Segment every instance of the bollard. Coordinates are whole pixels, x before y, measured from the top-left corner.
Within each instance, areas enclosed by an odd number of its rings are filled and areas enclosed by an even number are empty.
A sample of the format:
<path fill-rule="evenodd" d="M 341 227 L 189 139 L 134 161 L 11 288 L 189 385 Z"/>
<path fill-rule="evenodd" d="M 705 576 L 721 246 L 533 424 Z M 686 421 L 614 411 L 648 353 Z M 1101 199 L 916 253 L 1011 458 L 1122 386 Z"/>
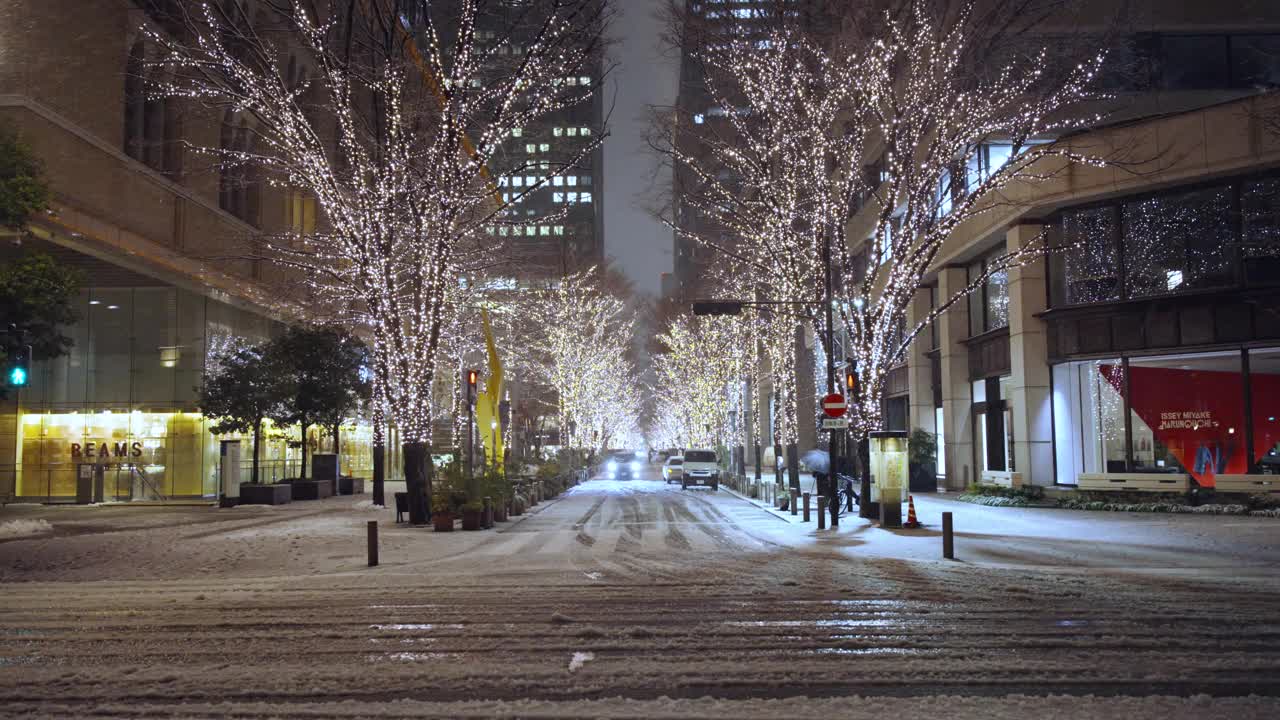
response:
<path fill-rule="evenodd" d="M 954 559 L 953 519 L 951 512 L 942 512 L 942 519 L 943 543 L 943 555 L 945 559 Z"/>
<path fill-rule="evenodd" d="M 482 522 L 482 527 L 487 528 L 493 527 L 494 523 L 494 504 L 491 496 L 487 496 L 483 497 L 484 511 Z"/>
<path fill-rule="evenodd" d="M 808 492 L 803 492 L 803 521 L 806 523 L 810 521 L 810 510 L 811 494 Z"/>
<path fill-rule="evenodd" d="M 817 526 L 819 530 L 825 529 L 826 525 L 826 511 L 828 503 L 828 498 L 824 495 L 819 495 L 818 502 Z"/>
<path fill-rule="evenodd" d="M 379 565 L 378 548 L 378 524 L 376 520 L 372 520 L 367 522 L 368 564 L 371 567 Z"/>
<path fill-rule="evenodd" d="M 794 516 L 798 514 L 798 510 L 799 490 L 796 488 L 790 488 L 790 499 L 789 506 L 791 515 Z"/>

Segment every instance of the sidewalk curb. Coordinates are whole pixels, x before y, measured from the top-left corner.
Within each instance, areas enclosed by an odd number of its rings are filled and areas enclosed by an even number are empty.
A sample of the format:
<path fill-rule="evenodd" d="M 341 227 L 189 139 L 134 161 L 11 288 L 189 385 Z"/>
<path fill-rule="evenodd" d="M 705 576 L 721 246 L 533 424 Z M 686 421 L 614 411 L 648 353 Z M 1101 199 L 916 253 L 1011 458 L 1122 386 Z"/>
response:
<path fill-rule="evenodd" d="M 761 502 L 746 496 L 734 489 L 726 485 L 722 485 L 721 489 L 725 490 L 768 514 L 793 525 L 806 525 L 803 521 L 802 515 L 796 515 L 794 521 L 788 510 L 784 512 L 771 507 Z"/>

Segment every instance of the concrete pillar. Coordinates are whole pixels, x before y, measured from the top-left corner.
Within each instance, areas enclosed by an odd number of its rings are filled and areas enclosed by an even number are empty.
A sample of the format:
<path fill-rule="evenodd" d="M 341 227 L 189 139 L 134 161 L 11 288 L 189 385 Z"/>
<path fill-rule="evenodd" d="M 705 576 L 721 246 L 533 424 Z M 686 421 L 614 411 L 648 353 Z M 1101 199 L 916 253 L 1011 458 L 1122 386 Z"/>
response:
<path fill-rule="evenodd" d="M 973 441 L 971 385 L 969 378 L 968 347 L 961 342 L 969 336 L 969 320 L 968 303 L 962 298 L 945 311 L 939 319 L 939 337 L 945 445 L 944 450 L 944 487 L 949 490 L 960 490 L 976 480 L 973 458 Z M 946 267 L 939 273 L 938 296 L 941 303 L 968 285 L 967 270 L 962 267 Z"/>
<path fill-rule="evenodd" d="M 1034 316 L 1046 309 L 1046 276 L 1044 258 L 1040 258 L 1008 272 L 1010 358 L 1011 362 L 1010 397 L 1006 399 L 1012 406 L 1013 459 L 1015 470 L 1021 473 L 1025 484 L 1053 485 L 1052 414 L 1050 394 L 1050 368 L 1047 362 L 1047 343 L 1044 321 Z M 1006 236 L 1008 249 L 1012 251 L 1032 241 L 1041 230 L 1041 226 L 1025 224 L 1010 228 Z"/>
<path fill-rule="evenodd" d="M 909 347 L 907 355 L 907 364 L 909 396 L 909 429 L 920 428 L 932 433 L 936 432 L 935 423 L 935 411 L 931 367 L 931 361 L 925 354 L 933 348 L 931 334 L 927 326 L 915 339 Z M 906 325 L 908 329 L 913 328 L 926 317 L 931 307 L 931 288 L 922 288 L 916 292 L 908 308 Z"/>

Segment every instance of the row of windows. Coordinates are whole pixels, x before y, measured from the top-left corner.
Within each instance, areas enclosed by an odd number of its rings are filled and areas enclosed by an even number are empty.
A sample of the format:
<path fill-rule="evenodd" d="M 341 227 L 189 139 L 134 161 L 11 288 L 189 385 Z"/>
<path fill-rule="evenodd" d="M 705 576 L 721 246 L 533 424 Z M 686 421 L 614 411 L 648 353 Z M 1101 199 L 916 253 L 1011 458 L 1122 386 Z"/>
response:
<path fill-rule="evenodd" d="M 592 203 L 592 192 L 553 192 L 553 202 L 560 203 Z M 518 201 L 522 199 L 518 193 L 502 193 L 503 202 L 512 202 L 514 197 Z"/>
<path fill-rule="evenodd" d="M 561 236 L 565 234 L 565 229 L 563 225 L 543 225 L 535 226 L 531 225 L 522 227 L 492 226 L 486 228 L 487 234 L 491 236 L 496 235 L 504 237 L 509 236 Z"/>
<path fill-rule="evenodd" d="M 548 178 L 544 176 L 512 176 L 499 178 L 499 187 L 533 187 L 540 183 L 547 183 Z M 588 186 L 592 184 L 591 176 L 557 176 L 550 179 L 550 185 L 554 187 L 570 186 L 570 187 L 579 185 Z"/>
<path fill-rule="evenodd" d="M 1249 285 L 1265 285 L 1280 282 L 1280 178 L 1266 177 L 1173 192 L 1063 212 L 1056 229 L 1063 251 L 1049 255 L 1051 303 L 1056 306 L 1106 302 Z"/>

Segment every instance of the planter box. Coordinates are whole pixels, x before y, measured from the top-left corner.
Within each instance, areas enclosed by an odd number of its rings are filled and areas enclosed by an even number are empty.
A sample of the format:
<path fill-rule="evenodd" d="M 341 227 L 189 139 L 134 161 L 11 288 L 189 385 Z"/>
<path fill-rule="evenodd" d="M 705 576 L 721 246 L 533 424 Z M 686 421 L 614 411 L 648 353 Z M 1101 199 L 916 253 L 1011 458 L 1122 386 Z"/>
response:
<path fill-rule="evenodd" d="M 292 487 L 287 484 L 241 484 L 240 489 L 239 505 L 280 505 L 289 503 L 292 499 Z"/>
<path fill-rule="evenodd" d="M 1077 489 L 1081 491 L 1122 491 L 1184 493 L 1190 489 L 1190 476 L 1185 474 L 1119 473 L 1103 473 L 1101 474 L 1079 474 Z"/>
<path fill-rule="evenodd" d="M 462 529 L 466 531 L 476 531 L 481 529 L 482 522 L 483 510 L 462 510 Z"/>
<path fill-rule="evenodd" d="M 292 500 L 316 500 L 331 497 L 334 489 L 332 481 L 328 480 L 289 480 L 292 489 Z"/>
<path fill-rule="evenodd" d="M 450 532 L 454 530 L 454 520 L 452 513 L 437 512 L 432 514 L 432 519 L 434 527 L 434 531 L 439 532 Z"/>
<path fill-rule="evenodd" d="M 365 480 L 362 478 L 339 478 L 338 483 L 338 495 L 355 495 L 364 494 L 365 490 Z"/>

